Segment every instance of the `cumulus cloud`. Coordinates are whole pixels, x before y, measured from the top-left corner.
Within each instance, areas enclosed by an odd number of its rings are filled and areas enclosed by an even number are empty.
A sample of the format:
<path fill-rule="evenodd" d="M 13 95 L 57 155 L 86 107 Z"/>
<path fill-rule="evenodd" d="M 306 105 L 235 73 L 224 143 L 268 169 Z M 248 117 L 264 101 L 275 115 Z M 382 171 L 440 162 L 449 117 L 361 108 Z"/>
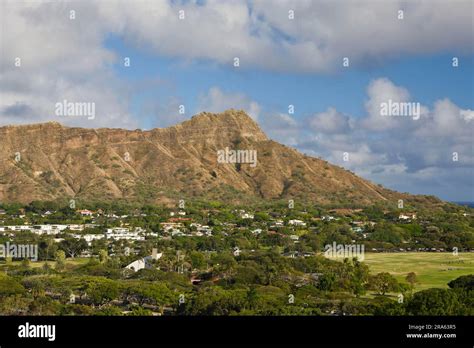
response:
<path fill-rule="evenodd" d="M 353 65 L 376 63 L 405 54 L 423 54 L 450 49 L 455 49 L 461 52 L 472 51 L 471 24 L 472 1 L 457 1 L 455 6 L 444 1 L 420 1 L 409 3 L 399 0 L 385 1 L 381 3 L 363 0 L 344 2 L 287 0 L 277 1 L 229 1 L 209 0 L 204 2 L 139 2 L 121 1 L 100 3 L 100 13 L 113 30 L 121 33 L 129 42 L 168 56 L 189 59 L 207 59 L 223 64 L 231 65 L 234 57 L 240 57 L 242 67 L 257 67 L 279 71 L 324 72 L 339 69 L 342 65 L 342 57 L 348 57 Z M 403 19 L 399 19 L 399 10 L 404 11 Z M 294 10 L 294 19 L 289 13 Z"/>
<path fill-rule="evenodd" d="M 427 137 L 448 137 L 452 136 L 459 137 L 473 137 L 473 124 L 471 124 L 472 114 L 472 110 L 463 110 L 449 100 L 450 99 L 437 100 L 432 111 L 429 115 L 430 121 L 425 127 L 421 127 L 417 131 L 417 135 Z"/>
<path fill-rule="evenodd" d="M 470 122 L 470 121 L 474 120 L 474 110 L 473 110 L 467 109 L 469 110 L 460 110 L 460 114 L 462 118 L 466 121 Z"/>
<path fill-rule="evenodd" d="M 328 133 L 344 133 L 350 129 L 350 118 L 346 115 L 344 115 L 336 111 L 336 108 L 330 107 L 324 112 L 316 114 L 308 121 L 310 127 L 316 131 Z"/>
<path fill-rule="evenodd" d="M 280 71 L 325 72 L 342 68 L 342 58 L 347 56 L 354 65 L 377 64 L 384 60 L 399 57 L 405 54 L 424 54 L 451 49 L 461 52 L 472 52 L 472 1 L 456 1 L 456 6 L 444 1 L 420 1 L 409 3 L 397 0 L 378 2 L 359 0 L 344 2 L 287 0 L 277 1 L 229 1 L 209 0 L 205 2 L 101 2 L 100 11 L 106 23 L 110 23 L 112 28 L 126 37 L 130 43 L 144 47 L 160 54 L 187 59 L 207 59 L 223 64 L 231 65 L 235 56 L 240 58 L 242 67 L 256 67 Z M 403 19 L 399 19 L 399 10 L 404 11 Z M 295 18 L 291 18 L 289 11 L 293 11 Z"/>
<path fill-rule="evenodd" d="M 342 66 L 342 57 L 349 57 L 351 64 L 361 64 L 374 63 L 408 54 L 423 54 L 455 48 L 459 50 L 472 52 L 473 48 L 471 35 L 473 3 L 469 1 L 456 1 L 455 4 L 443 1 L 419 1 L 415 2 L 397 1 L 370 2 L 357 0 L 347 2 L 282 0 L 275 2 L 258 1 L 253 4 L 256 11 L 274 31 L 287 39 L 279 47 L 291 57 L 299 57 L 297 64 L 293 68 L 308 71 L 326 70 Z M 288 10 L 293 10 L 295 19 L 288 20 Z M 399 19 L 399 10 L 403 11 L 403 19 Z"/>
<path fill-rule="evenodd" d="M 262 113 L 261 119 L 259 123 L 268 136 L 273 139 L 279 142 L 292 146 L 296 146 L 301 142 L 298 138 L 301 134 L 302 130 L 300 125 L 297 120 L 288 114 L 267 111 Z"/>
<path fill-rule="evenodd" d="M 234 109 L 240 109 L 244 110 L 257 122 L 260 112 L 260 105 L 243 94 L 239 93 L 227 93 L 216 87 L 211 87 L 208 92 L 200 97 L 198 108 L 198 112 L 202 111 L 215 112 L 221 112 L 227 109 L 233 108 Z"/>
<path fill-rule="evenodd" d="M 274 134 L 280 134 L 280 139 L 308 154 L 321 157 L 353 171 L 362 176 L 396 189 L 409 192 L 438 194 L 451 199 L 461 194 L 470 199 L 474 196 L 473 179 L 474 153 L 472 145 L 474 133 L 474 124 L 471 117 L 472 111 L 462 109 L 448 99 L 441 99 L 434 102 L 432 107 L 422 106 L 422 119 L 416 121 L 410 118 L 400 119 L 393 125 L 382 119 L 377 107 L 381 101 L 387 98 L 400 101 L 407 101 L 412 99 L 408 90 L 385 78 L 380 78 L 370 82 L 367 89 L 366 114 L 362 117 L 347 116 L 330 107 L 325 111 L 317 113 L 297 124 L 288 125 L 276 122 L 270 129 Z"/>
<path fill-rule="evenodd" d="M 17 2 L 10 1 L 1 3 L 2 21 L 2 58 L 0 62 L 0 97 L 1 124 L 12 124 L 50 121 L 54 120 L 65 124 L 92 127 L 109 126 L 133 128 L 138 124 L 128 112 L 128 95 L 126 86 L 116 77 L 108 66 L 116 60 L 115 54 L 103 47 L 103 40 L 108 31 L 97 9 L 89 3 L 29 2 Z M 92 120 L 85 117 L 63 117 L 55 114 L 55 104 L 65 100 L 72 102 L 82 102 L 95 103 L 96 117 Z M 70 9 L 75 11 L 75 19 L 70 19 Z"/>
<path fill-rule="evenodd" d="M 378 3 L 371 1 L 332 2 L 320 1 L 206 1 L 86 1 L 31 2 L 1 1 L 2 23 L 0 73 L 0 109 L 2 113 L 1 124 L 50 120 L 55 117 L 51 113 L 53 104 L 67 98 L 76 101 L 96 102 L 99 113 L 94 121 L 77 118 L 60 120 L 64 123 L 89 126 L 137 127 L 137 120 L 130 112 L 129 87 L 117 77 L 111 67 L 121 58 L 103 44 L 111 36 L 121 37 L 130 48 L 143 50 L 159 56 L 168 56 L 184 61 L 203 60 L 232 67 L 234 57 L 240 58 L 240 69 L 259 68 L 269 70 L 316 73 L 330 71 L 341 68 L 341 57 L 350 57 L 351 66 L 378 63 L 387 58 L 396 58 L 403 54 L 418 54 L 453 49 L 461 53 L 472 52 L 472 1 L 457 1 L 455 6 L 446 2 L 419 1 L 408 4 L 402 1 Z M 373 128 L 386 127 L 399 121 L 373 120 Z M 211 91 L 209 105 L 218 106 L 219 91 Z M 220 104 L 223 106 L 247 102 L 238 96 Z M 257 119 L 260 105 L 252 104 L 245 107 Z M 404 11 L 404 20 L 397 19 L 400 8 Z M 14 66 L 17 58 L 21 58 L 21 67 Z M 289 11 L 294 11 L 294 19 L 289 18 Z M 472 113 L 465 117 L 472 118 Z"/>
<path fill-rule="evenodd" d="M 421 123 L 427 114 L 427 108 L 417 101 L 412 99 L 408 90 L 400 86 L 396 86 L 393 82 L 386 78 L 379 78 L 371 81 L 367 89 L 368 99 L 365 103 L 365 107 L 368 115 L 360 124 L 367 129 L 377 130 L 400 129 L 418 126 L 415 122 Z M 401 105 L 407 105 L 406 111 L 410 111 L 405 116 L 389 115 L 383 113 L 383 108 L 385 108 L 385 112 L 390 111 L 390 106 L 396 104 L 401 108 Z"/>

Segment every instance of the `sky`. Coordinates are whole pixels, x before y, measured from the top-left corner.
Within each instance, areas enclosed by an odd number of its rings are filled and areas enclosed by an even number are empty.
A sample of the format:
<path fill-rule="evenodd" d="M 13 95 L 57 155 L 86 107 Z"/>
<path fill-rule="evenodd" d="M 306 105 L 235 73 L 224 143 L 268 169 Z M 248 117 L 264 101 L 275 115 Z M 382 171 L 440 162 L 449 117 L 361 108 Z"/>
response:
<path fill-rule="evenodd" d="M 434 195 L 450 201 L 474 201 L 474 1 L 447 0 L 377 1 L 266 0 L 152 1 L 0 1 L 0 126 L 55 121 L 71 126 L 146 129 L 171 126 L 190 118 L 201 111 L 220 112 L 230 108 L 245 110 L 272 139 L 351 170 L 365 178 L 402 192 Z M 62 101 L 95 103 L 96 117 L 57 115 L 55 105 Z M 402 116 L 382 114 L 382 105 L 390 101 L 395 104 L 412 103 L 419 106 L 419 113 Z"/>

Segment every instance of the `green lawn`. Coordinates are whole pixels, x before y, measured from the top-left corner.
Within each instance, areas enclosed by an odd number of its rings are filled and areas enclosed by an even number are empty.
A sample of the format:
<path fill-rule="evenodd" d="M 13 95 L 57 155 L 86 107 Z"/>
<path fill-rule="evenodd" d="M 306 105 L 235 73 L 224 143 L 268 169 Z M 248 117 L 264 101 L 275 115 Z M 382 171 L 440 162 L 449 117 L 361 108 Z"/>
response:
<path fill-rule="evenodd" d="M 66 265 L 77 266 L 85 264 L 89 261 L 89 258 L 82 258 L 78 257 L 73 259 L 69 258 L 66 259 Z M 33 262 L 33 261 L 29 264 L 31 268 L 39 268 L 43 266 L 46 262 L 42 261 Z M 21 265 L 22 261 L 12 261 L 12 265 L 15 266 Z M 54 267 L 55 263 L 55 261 L 48 261 L 47 263 L 52 267 Z M 0 267 L 4 266 L 6 264 L 5 260 L 1 260 L 0 263 Z"/>
<path fill-rule="evenodd" d="M 459 253 L 456 257 L 451 253 L 423 253 L 411 252 L 409 253 L 365 253 L 365 257 L 364 262 L 369 265 L 372 274 L 383 272 L 388 272 L 395 276 L 398 280 L 405 280 L 406 275 L 410 272 L 415 272 L 418 278 L 418 282 L 415 287 L 416 292 L 428 288 L 448 288 L 447 283 L 456 278 L 463 275 L 474 274 L 474 253 Z"/>

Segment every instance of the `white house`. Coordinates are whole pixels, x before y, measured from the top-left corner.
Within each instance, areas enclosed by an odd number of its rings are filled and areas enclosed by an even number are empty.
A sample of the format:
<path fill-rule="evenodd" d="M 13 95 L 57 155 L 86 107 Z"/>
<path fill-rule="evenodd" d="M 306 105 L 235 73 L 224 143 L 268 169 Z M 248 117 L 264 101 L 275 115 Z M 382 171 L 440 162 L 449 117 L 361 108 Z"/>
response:
<path fill-rule="evenodd" d="M 86 234 L 82 235 L 78 234 L 72 234 L 73 237 L 77 239 L 83 239 L 90 245 L 93 240 L 99 240 L 105 238 L 105 235 L 103 234 Z"/>
<path fill-rule="evenodd" d="M 60 233 L 65 230 L 70 226 L 68 225 L 36 225 L 32 227 L 31 232 L 32 232 L 39 235 L 45 234 L 50 235 L 54 235 Z"/>
<path fill-rule="evenodd" d="M 134 240 L 138 241 L 145 240 L 145 238 L 142 234 L 143 230 L 138 228 L 133 231 L 131 231 L 127 228 L 116 227 L 111 229 L 109 228 L 105 234 L 107 239 L 122 240 Z"/>
<path fill-rule="evenodd" d="M 172 236 L 185 236 L 185 233 L 179 230 L 173 230 L 171 233 Z"/>
<path fill-rule="evenodd" d="M 1 231 L 30 231 L 32 228 L 32 226 L 28 225 L 13 225 L 9 226 L 5 226 L 1 228 Z"/>
<path fill-rule="evenodd" d="M 150 268 L 152 267 L 151 263 L 153 260 L 157 260 L 161 258 L 163 254 L 162 253 L 158 253 L 156 248 L 155 247 L 152 251 L 152 255 L 142 258 L 131 263 L 124 268 L 129 269 L 135 272 L 145 268 Z"/>
<path fill-rule="evenodd" d="M 182 229 L 184 229 L 184 225 L 182 223 L 164 222 L 165 223 L 160 223 L 160 225 L 165 233 L 170 233 L 173 235 L 179 234 L 183 234 Z"/>
<path fill-rule="evenodd" d="M 82 231 L 84 229 L 84 225 L 74 224 L 70 224 L 69 227 L 70 230 L 73 231 Z"/>
<path fill-rule="evenodd" d="M 254 215 L 250 213 L 248 213 L 244 210 L 239 210 L 239 215 L 241 219 L 254 219 Z"/>
<path fill-rule="evenodd" d="M 328 215 L 329 216 L 323 216 L 322 219 L 324 221 L 331 221 L 336 219 L 332 216 Z"/>
<path fill-rule="evenodd" d="M 409 220 L 414 219 L 412 220 L 416 219 L 416 213 L 411 213 L 403 214 L 403 213 L 399 215 L 399 220 Z"/>
<path fill-rule="evenodd" d="M 277 227 L 283 227 L 284 225 L 284 224 L 283 220 L 277 220 L 274 222 L 274 226 Z"/>
<path fill-rule="evenodd" d="M 293 220 L 289 220 L 288 223 L 289 225 L 298 226 L 304 226 L 302 227 L 306 226 L 306 223 L 300 220 L 296 219 L 291 219 Z"/>
<path fill-rule="evenodd" d="M 212 235 L 212 228 L 206 225 L 204 225 L 202 226 L 197 228 L 197 231 L 207 235 L 209 236 Z"/>

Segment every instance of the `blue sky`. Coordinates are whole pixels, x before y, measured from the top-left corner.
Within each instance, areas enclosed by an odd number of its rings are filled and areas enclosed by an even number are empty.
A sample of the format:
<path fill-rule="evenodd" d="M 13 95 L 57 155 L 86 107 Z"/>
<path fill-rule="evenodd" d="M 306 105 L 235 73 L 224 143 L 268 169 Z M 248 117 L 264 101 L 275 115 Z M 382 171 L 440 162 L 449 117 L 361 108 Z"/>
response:
<path fill-rule="evenodd" d="M 3 58 L 0 62 L 0 125 L 55 121 L 71 126 L 137 128 L 165 127 L 179 123 L 202 111 L 220 112 L 230 108 L 245 109 L 271 138 L 313 156 L 318 156 L 392 189 L 414 193 L 433 194 L 452 201 L 474 201 L 474 40 L 472 28 L 473 2 L 468 0 L 442 1 L 437 0 L 409 2 L 394 0 L 378 2 L 364 0 L 336 1 L 263 0 L 141 1 L 114 0 L 99 2 L 86 0 L 79 2 L 1 2 Z M 54 104 L 67 99 L 71 101 L 87 101 L 96 103 L 97 117 L 92 119 L 54 115 Z M 408 117 L 388 117 L 381 114 L 381 105 L 389 100 L 399 103 L 419 103 L 421 112 L 419 120 Z M 344 56 L 350 59 L 349 68 L 341 66 Z M 233 67 L 234 57 L 240 58 L 240 67 Z M 453 56 L 459 59 L 459 67 L 452 66 Z M 179 114 L 179 105 L 185 105 L 185 114 Z M 131 65 L 127 67 L 122 63 L 129 56 Z M 288 105 L 294 105 L 294 115 L 288 112 Z M 349 154 L 349 160 L 343 161 L 344 152 Z M 22 65 L 13 65 L 19 57 Z"/>
<path fill-rule="evenodd" d="M 164 82 L 159 86 L 149 89 L 146 94 L 140 93 L 133 94 L 132 113 L 141 117 L 140 124 L 143 128 L 158 126 L 156 118 L 141 114 L 140 107 L 146 98 L 163 98 L 167 95 L 178 99 L 193 114 L 201 111 L 198 106 L 199 96 L 212 87 L 217 86 L 229 93 L 243 92 L 261 105 L 272 111 L 287 112 L 289 104 L 295 105 L 295 118 L 308 116 L 318 111 L 322 111 L 331 106 L 335 106 L 341 112 L 357 116 L 364 115 L 365 89 L 371 80 L 384 77 L 408 89 L 422 104 L 431 105 L 441 97 L 446 97 L 462 108 L 473 107 L 474 83 L 474 61 L 472 55 L 459 55 L 455 52 L 394 58 L 384 63 L 371 66 L 342 68 L 338 71 L 321 74 L 309 74 L 269 71 L 251 68 L 236 69 L 231 65 L 216 64 L 207 60 L 198 60 L 193 62 L 152 54 L 125 42 L 122 38 L 114 36 L 104 42 L 105 47 L 116 53 L 118 57 L 129 57 L 133 68 L 123 66 L 121 59 L 113 65 L 114 72 L 121 79 L 132 83 L 144 79 L 156 79 Z M 452 56 L 457 56 L 460 61 L 459 68 L 452 69 Z"/>

